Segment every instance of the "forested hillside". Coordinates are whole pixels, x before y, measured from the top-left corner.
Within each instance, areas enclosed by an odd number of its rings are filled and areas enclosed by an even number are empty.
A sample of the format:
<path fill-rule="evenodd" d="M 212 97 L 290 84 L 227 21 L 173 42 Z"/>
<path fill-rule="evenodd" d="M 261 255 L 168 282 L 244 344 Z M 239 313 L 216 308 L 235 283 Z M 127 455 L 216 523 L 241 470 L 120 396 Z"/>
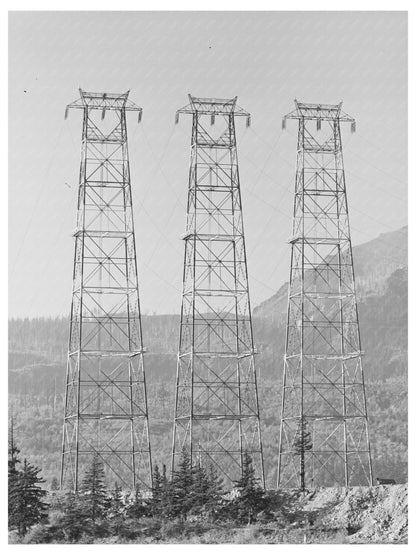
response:
<path fill-rule="evenodd" d="M 359 246 L 354 250 L 357 278 L 362 343 L 365 352 L 364 365 L 366 378 L 375 475 L 393 476 L 397 481 L 407 481 L 407 268 L 406 247 L 407 227 L 393 233 L 385 234 L 370 242 Z M 67 318 L 10 319 L 9 324 L 9 385 L 10 401 L 16 421 L 16 433 L 22 452 L 42 468 L 47 481 L 58 475 L 62 420 L 68 322 Z M 285 324 L 284 317 L 287 300 L 287 283 L 279 292 L 254 310 L 253 323 L 258 355 L 259 389 L 267 479 L 270 488 L 275 482 Z M 177 315 L 143 316 L 144 343 L 148 350 L 145 358 L 148 384 L 149 408 L 154 460 L 159 463 L 168 462 L 171 437 L 179 319 Z"/>

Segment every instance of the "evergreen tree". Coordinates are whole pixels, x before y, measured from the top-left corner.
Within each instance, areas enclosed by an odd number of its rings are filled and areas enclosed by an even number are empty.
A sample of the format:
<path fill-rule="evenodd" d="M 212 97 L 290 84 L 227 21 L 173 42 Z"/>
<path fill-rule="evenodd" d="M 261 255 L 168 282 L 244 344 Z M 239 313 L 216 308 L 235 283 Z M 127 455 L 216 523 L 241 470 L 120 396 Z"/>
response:
<path fill-rule="evenodd" d="M 116 481 L 113 490 L 112 490 L 109 502 L 109 510 L 112 516 L 114 516 L 122 514 L 125 508 L 123 497 L 123 493 L 121 488 Z"/>
<path fill-rule="evenodd" d="M 299 425 L 294 439 L 293 446 L 295 454 L 300 455 L 300 472 L 301 490 L 305 492 L 305 452 L 312 449 L 312 443 L 311 432 L 307 428 L 307 421 L 303 416 L 299 423 Z"/>
<path fill-rule="evenodd" d="M 12 473 L 13 477 L 9 493 L 9 526 L 13 529 L 17 529 L 19 536 L 24 536 L 30 527 L 33 525 L 46 520 L 47 514 L 46 510 L 47 506 L 42 500 L 46 496 L 46 491 L 41 488 L 39 484 L 46 482 L 39 475 L 40 469 L 30 464 L 25 458 L 22 470 Z"/>
<path fill-rule="evenodd" d="M 85 512 L 86 517 L 92 521 L 95 524 L 97 520 L 104 517 L 108 506 L 107 499 L 107 493 L 105 483 L 104 465 L 97 454 L 93 458 L 90 468 L 85 473 L 80 490 L 81 497 Z"/>
<path fill-rule="evenodd" d="M 179 516 L 185 519 L 192 505 L 192 499 L 191 494 L 193 483 L 193 474 L 190 457 L 185 447 L 182 451 L 182 457 L 178 469 L 173 473 L 170 491 L 171 491 L 171 502 L 172 516 Z"/>
<path fill-rule="evenodd" d="M 113 490 L 112 490 L 109 502 L 109 512 L 110 532 L 115 535 L 118 535 L 123 532 L 125 528 L 125 524 L 126 508 L 124 502 L 122 489 L 119 486 L 117 482 L 116 482 Z"/>
<path fill-rule="evenodd" d="M 163 485 L 163 479 L 160 473 L 158 465 L 156 464 L 153 471 L 152 490 L 152 499 L 150 505 L 153 516 L 156 516 L 160 514 L 162 509 L 161 505 L 161 501 Z"/>
<path fill-rule="evenodd" d="M 255 476 L 255 471 L 252 464 L 252 458 L 248 452 L 245 452 L 243 458 L 242 476 L 239 480 L 235 482 L 235 486 L 240 496 L 235 500 L 235 504 L 239 518 L 247 516 L 249 525 L 252 521 L 253 517 L 262 509 L 265 492 L 258 484 L 258 480 Z"/>
<path fill-rule="evenodd" d="M 205 506 L 209 499 L 209 495 L 210 485 L 208 476 L 204 468 L 199 461 L 192 469 L 192 486 L 190 494 L 191 506 L 192 510 L 201 510 Z"/>
<path fill-rule="evenodd" d="M 14 420 L 12 417 L 11 420 L 8 441 L 8 468 L 9 476 L 14 473 L 17 473 L 17 465 L 21 462 L 18 458 L 20 451 L 17 446 L 15 442 L 14 435 Z"/>
<path fill-rule="evenodd" d="M 160 495 L 160 514 L 163 516 L 171 516 L 173 513 L 173 490 L 172 483 L 169 479 L 167 475 L 167 469 L 165 464 L 163 464 L 162 473 Z"/>
<path fill-rule="evenodd" d="M 126 512 L 128 517 L 135 519 L 139 519 L 147 513 L 147 507 L 145 502 L 141 494 L 139 485 L 137 484 L 133 495 L 133 499 L 127 508 Z"/>
<path fill-rule="evenodd" d="M 209 467 L 207 474 L 208 486 L 206 508 L 210 516 L 212 517 L 214 510 L 219 508 L 224 494 L 223 485 L 223 478 L 219 476 L 215 467 L 212 463 Z"/>
<path fill-rule="evenodd" d="M 59 525 L 68 541 L 78 541 L 84 533 L 86 533 L 89 529 L 87 516 L 85 512 L 85 507 L 77 493 L 68 492 L 65 497 L 62 509 L 63 509 L 63 515 L 59 521 Z"/>
<path fill-rule="evenodd" d="M 18 456 L 20 452 L 15 443 L 14 436 L 14 421 L 12 417 L 11 421 L 8 439 L 8 515 L 9 529 L 14 528 L 15 511 L 17 510 L 15 493 L 18 487 L 19 473 L 17 466 L 20 462 Z"/>
<path fill-rule="evenodd" d="M 51 491 L 57 491 L 59 490 L 59 486 L 58 479 L 54 476 L 51 482 L 51 486 L 50 487 Z"/>

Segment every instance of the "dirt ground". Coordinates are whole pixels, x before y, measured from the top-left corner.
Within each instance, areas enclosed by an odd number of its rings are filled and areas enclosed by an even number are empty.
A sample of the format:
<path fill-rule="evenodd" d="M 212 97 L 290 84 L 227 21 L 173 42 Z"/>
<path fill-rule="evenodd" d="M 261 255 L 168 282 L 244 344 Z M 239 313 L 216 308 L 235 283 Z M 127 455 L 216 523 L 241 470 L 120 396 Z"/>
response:
<path fill-rule="evenodd" d="M 360 544 L 378 543 L 383 544 L 407 544 L 408 532 L 408 510 L 407 485 L 389 486 L 356 487 L 348 488 L 324 488 L 303 494 L 298 491 L 284 491 L 285 504 L 276 509 L 259 516 L 256 522 L 250 525 L 235 527 L 228 527 L 224 524 L 210 525 L 207 529 L 189 530 L 183 536 L 162 540 L 168 543 L 188 543 L 291 544 Z"/>
<path fill-rule="evenodd" d="M 347 543 L 407 543 L 408 531 L 408 493 L 407 484 L 397 485 L 364 487 L 340 488 L 325 488 L 297 497 L 292 509 L 296 515 L 294 525 L 303 520 L 306 537 L 304 541 L 314 541 L 314 537 L 324 536 L 325 532 L 337 531 L 338 537 L 345 531 Z"/>

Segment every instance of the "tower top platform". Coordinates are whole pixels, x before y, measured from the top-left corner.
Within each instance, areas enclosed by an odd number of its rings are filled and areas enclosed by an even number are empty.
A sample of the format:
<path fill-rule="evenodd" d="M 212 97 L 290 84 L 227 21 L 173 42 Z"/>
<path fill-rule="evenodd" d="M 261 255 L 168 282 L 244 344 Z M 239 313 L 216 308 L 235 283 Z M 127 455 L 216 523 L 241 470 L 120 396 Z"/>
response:
<path fill-rule="evenodd" d="M 336 120 L 346 122 L 354 123 L 356 120 L 346 113 L 342 111 L 342 102 L 335 104 L 302 103 L 295 99 L 295 110 L 285 115 L 283 120 L 290 119 L 296 119 L 321 120 L 332 121 Z"/>
<path fill-rule="evenodd" d="M 189 94 L 188 96 L 189 100 L 189 104 L 177 111 L 177 113 L 188 113 L 192 114 L 196 113 L 214 115 L 227 115 L 232 114 L 238 116 L 249 116 L 250 114 L 236 104 L 237 100 L 237 96 L 230 99 L 210 98 L 196 97 Z"/>
<path fill-rule="evenodd" d="M 67 112 L 69 108 L 76 108 L 83 109 L 87 108 L 91 109 L 108 110 L 125 110 L 142 112 L 142 109 L 130 100 L 128 98 L 130 90 L 124 93 L 89 92 L 85 91 L 79 88 L 80 98 L 67 105 L 66 110 Z"/>

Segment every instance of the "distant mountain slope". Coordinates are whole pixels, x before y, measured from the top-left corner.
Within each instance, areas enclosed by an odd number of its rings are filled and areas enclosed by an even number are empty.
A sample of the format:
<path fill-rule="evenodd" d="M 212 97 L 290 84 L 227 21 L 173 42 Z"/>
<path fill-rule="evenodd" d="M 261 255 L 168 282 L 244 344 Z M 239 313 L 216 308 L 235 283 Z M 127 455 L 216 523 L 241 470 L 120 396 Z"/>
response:
<path fill-rule="evenodd" d="M 357 293 L 360 298 L 369 294 L 382 293 L 387 279 L 397 269 L 407 267 L 408 243 L 408 227 L 406 226 L 398 230 L 382 234 L 377 238 L 365 243 L 353 247 L 354 268 L 356 279 Z M 263 302 L 254 309 L 253 315 L 257 317 L 267 317 L 276 322 L 285 320 L 287 305 L 288 283 L 284 283 L 273 296 Z M 289 262 L 289 246 L 288 248 L 288 264 Z"/>
<path fill-rule="evenodd" d="M 370 294 L 358 300 L 358 306 L 362 343 L 365 354 L 364 365 L 366 376 L 372 379 L 386 379 L 390 377 L 405 377 L 407 373 L 407 315 L 408 311 L 407 300 L 407 268 L 396 269 L 386 280 L 382 294 Z M 256 311 L 253 320 L 253 324 L 257 347 L 259 352 L 258 365 L 266 376 L 276 375 L 279 380 L 282 374 L 285 334 L 285 322 L 284 317 L 276 318 L 274 313 Z"/>

